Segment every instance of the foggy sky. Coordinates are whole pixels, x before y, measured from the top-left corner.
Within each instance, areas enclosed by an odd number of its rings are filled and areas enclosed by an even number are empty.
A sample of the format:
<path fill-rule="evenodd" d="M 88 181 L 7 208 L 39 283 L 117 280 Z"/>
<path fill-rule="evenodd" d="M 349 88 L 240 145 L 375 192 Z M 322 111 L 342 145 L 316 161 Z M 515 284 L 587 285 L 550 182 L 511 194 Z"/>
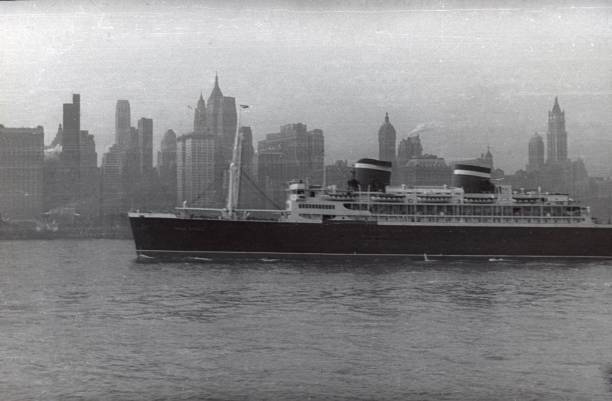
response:
<path fill-rule="evenodd" d="M 545 135 L 547 116 L 556 95 L 566 114 L 570 158 L 583 157 L 592 176 L 612 174 L 612 8 L 604 2 L 539 2 L 512 1 L 495 3 L 474 1 L 450 2 L 336 2 L 331 6 L 317 0 L 305 7 L 296 2 L 243 3 L 239 2 L 122 2 L 96 0 L 68 2 L 0 2 L 0 124 L 7 126 L 45 126 L 45 143 L 50 143 L 62 118 L 62 104 L 71 101 L 71 93 L 81 93 L 81 126 L 95 136 L 99 157 L 114 140 L 114 116 L 116 99 L 130 99 L 133 126 L 141 116 L 153 118 L 155 147 L 168 128 L 182 134 L 193 128 L 193 107 L 202 91 L 208 97 L 217 71 L 223 95 L 236 97 L 238 103 L 252 105 L 242 116 L 243 124 L 252 126 L 256 141 L 287 123 L 302 122 L 325 131 L 327 162 L 378 155 L 377 132 L 387 111 L 400 140 L 422 123 L 431 129 L 421 134 L 424 150 L 452 160 L 477 156 L 490 146 L 497 166 L 511 173 L 526 164 L 528 139 L 537 131 Z"/>

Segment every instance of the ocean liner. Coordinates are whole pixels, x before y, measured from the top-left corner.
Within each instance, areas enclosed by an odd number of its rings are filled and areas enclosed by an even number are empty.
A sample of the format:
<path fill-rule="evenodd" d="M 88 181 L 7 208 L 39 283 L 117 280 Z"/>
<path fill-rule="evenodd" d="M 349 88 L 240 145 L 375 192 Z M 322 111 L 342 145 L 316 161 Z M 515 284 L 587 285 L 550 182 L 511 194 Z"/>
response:
<path fill-rule="evenodd" d="M 138 257 L 143 259 L 188 257 L 209 258 L 248 256 L 261 258 L 334 256 L 350 257 L 361 256 L 432 257 L 495 258 L 518 257 L 567 258 L 612 258 L 612 225 L 599 224 L 591 217 L 589 208 L 581 205 L 565 194 L 551 194 L 540 191 L 513 191 L 509 185 L 492 185 L 490 167 L 473 162 L 457 163 L 453 169 L 453 186 L 420 187 L 390 186 L 391 162 L 363 158 L 355 163 L 353 177 L 343 191 L 333 187 L 316 186 L 297 180 L 289 183 L 286 209 L 278 211 L 236 210 L 241 167 L 234 161 L 240 160 L 240 139 L 237 135 L 230 172 L 228 203 L 226 209 L 177 208 L 175 213 L 128 213 Z"/>

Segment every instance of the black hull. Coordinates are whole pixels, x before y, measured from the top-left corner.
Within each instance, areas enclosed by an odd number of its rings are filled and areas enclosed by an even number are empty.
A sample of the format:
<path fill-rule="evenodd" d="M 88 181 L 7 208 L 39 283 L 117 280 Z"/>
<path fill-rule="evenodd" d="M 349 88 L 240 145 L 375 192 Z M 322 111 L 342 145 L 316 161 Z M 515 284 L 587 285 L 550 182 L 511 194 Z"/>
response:
<path fill-rule="evenodd" d="M 247 255 L 256 255 L 260 257 L 285 255 L 366 256 L 409 256 L 470 257 L 612 258 L 612 226 L 577 227 L 474 226 L 404 225 L 381 225 L 351 222 L 317 223 L 301 223 L 141 217 L 129 217 L 138 256 L 146 257 L 211 257 Z"/>

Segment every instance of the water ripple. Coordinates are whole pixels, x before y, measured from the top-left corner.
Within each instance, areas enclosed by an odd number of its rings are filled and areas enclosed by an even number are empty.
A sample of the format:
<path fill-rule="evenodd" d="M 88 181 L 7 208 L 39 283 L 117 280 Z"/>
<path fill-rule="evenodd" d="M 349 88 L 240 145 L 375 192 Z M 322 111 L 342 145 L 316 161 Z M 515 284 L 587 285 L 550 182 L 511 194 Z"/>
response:
<path fill-rule="evenodd" d="M 135 264 L 132 243 L 122 241 L 18 241 L 1 243 L 0 256 L 0 391 L 2 400 L 188 400 L 211 399 L 262 400 L 266 399 L 385 400 L 515 400 L 604 400 L 612 395 L 611 317 L 612 297 L 612 264 L 599 262 L 575 263 L 456 261 L 419 262 L 378 260 L 346 261 L 190 261 L 182 263 Z"/>

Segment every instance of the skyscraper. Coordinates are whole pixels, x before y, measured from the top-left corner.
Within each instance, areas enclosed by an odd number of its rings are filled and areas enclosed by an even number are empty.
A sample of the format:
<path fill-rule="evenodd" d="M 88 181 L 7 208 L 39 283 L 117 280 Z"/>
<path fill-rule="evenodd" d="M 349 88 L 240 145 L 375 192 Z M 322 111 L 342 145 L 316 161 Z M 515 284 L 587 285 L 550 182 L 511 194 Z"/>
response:
<path fill-rule="evenodd" d="M 404 166 L 410 159 L 422 157 L 423 153 L 423 148 L 420 140 L 420 136 L 418 134 L 415 136 L 411 136 L 403 139 L 399 142 L 397 154 L 397 161 L 398 167 Z"/>
<path fill-rule="evenodd" d="M 352 173 L 353 169 L 351 165 L 345 160 L 337 160 L 333 164 L 325 166 L 326 172 L 326 186 L 335 185 L 339 189 L 347 189 L 348 182 L 352 177 Z"/>
<path fill-rule="evenodd" d="M 390 161 L 395 165 L 396 159 L 395 157 L 396 153 L 396 133 L 395 129 L 391 123 L 390 124 L 388 113 L 386 113 L 384 122 L 381 126 L 378 133 L 379 149 L 379 160 Z"/>
<path fill-rule="evenodd" d="M 532 137 L 529 142 L 528 149 L 528 163 L 526 167 L 527 172 L 540 171 L 544 165 L 544 142 L 542 136 L 536 132 Z"/>
<path fill-rule="evenodd" d="M 218 203 L 219 196 L 218 192 L 218 186 L 216 182 L 217 162 L 216 157 L 218 150 L 218 138 L 212 135 L 199 135 L 193 133 L 177 137 L 177 201 L 180 203 L 187 202 L 188 205 L 195 206 L 220 206 Z"/>
<path fill-rule="evenodd" d="M 223 97 L 224 97 L 219 85 L 218 77 L 216 74 L 215 77 L 214 86 L 207 100 L 207 126 L 210 130 L 212 134 L 217 135 L 221 135 L 223 131 L 223 115 L 222 111 L 223 105 Z"/>
<path fill-rule="evenodd" d="M 171 129 L 167 130 L 162 139 L 160 146 L 160 150 L 158 153 L 157 163 L 158 169 L 167 169 L 176 168 L 176 159 L 177 137 L 175 132 Z M 163 175 L 160 171 L 160 176 Z"/>
<path fill-rule="evenodd" d="M 444 159 L 434 155 L 426 154 L 409 160 L 406 164 L 397 169 L 401 184 L 412 186 L 448 185 L 451 183 L 452 169 L 446 163 Z"/>
<path fill-rule="evenodd" d="M 228 165 L 232 157 L 232 152 L 237 126 L 237 115 L 235 98 L 224 96 L 220 88 L 218 76 L 215 74 L 215 81 L 213 89 L 207 101 L 206 110 L 206 126 L 211 134 L 221 139 L 220 143 L 221 159 Z"/>
<path fill-rule="evenodd" d="M 237 112 L 235 98 L 233 97 L 223 96 L 222 115 L 222 121 L 223 121 L 221 134 L 224 151 L 225 162 L 228 163 L 232 160 L 233 147 L 235 139 L 237 127 Z"/>
<path fill-rule="evenodd" d="M 480 159 L 484 164 L 486 166 L 492 169 L 493 169 L 493 156 L 490 150 L 490 148 L 491 147 L 487 146 L 487 152 L 482 154 L 481 155 Z"/>
<path fill-rule="evenodd" d="M 130 113 L 130 104 L 128 100 L 118 100 L 116 104 L 115 123 L 115 143 L 124 148 L 128 146 L 130 139 L 131 116 Z"/>
<path fill-rule="evenodd" d="M 177 158 L 176 162 L 177 174 L 177 201 L 192 203 L 196 201 L 198 205 L 212 207 L 221 206 L 224 202 L 227 186 L 228 170 L 232 155 L 237 126 L 237 115 L 235 98 L 224 96 L 219 85 L 219 77 L 215 75 L 214 86 L 206 102 L 201 93 L 194 111 L 194 119 L 193 132 L 177 137 Z"/>
<path fill-rule="evenodd" d="M 99 193 L 100 189 L 99 180 L 99 169 L 97 163 L 97 154 L 95 145 L 94 136 L 86 130 L 80 130 L 80 189 L 79 212 L 83 215 L 90 217 L 98 216 L 99 212 Z"/>
<path fill-rule="evenodd" d="M 568 153 L 567 152 L 567 133 L 565 129 L 565 116 L 564 111 L 562 111 L 559 105 L 557 97 L 555 97 L 553 108 L 548 114 L 547 146 L 547 162 L 550 163 L 563 162 L 567 160 Z"/>
<path fill-rule="evenodd" d="M 258 178 L 261 186 L 276 205 L 284 205 L 284 193 L 286 182 L 292 179 L 303 179 L 312 184 L 323 184 L 324 166 L 324 138 L 323 131 L 319 129 L 307 131 L 307 126 L 301 122 L 294 124 L 287 124 L 280 127 L 280 133 L 267 134 L 265 139 L 258 142 Z M 275 206 L 268 203 L 268 207 Z"/>
<path fill-rule="evenodd" d="M 139 204 L 140 200 L 140 193 L 142 190 L 142 184 L 140 140 L 138 130 L 134 127 L 130 127 L 129 135 L 126 144 L 122 146 L 117 144 L 121 155 L 122 179 L 124 191 L 129 208 L 136 208 L 144 206 Z"/>
<path fill-rule="evenodd" d="M 53 162 L 49 164 L 48 177 L 54 181 L 44 188 L 51 193 L 45 194 L 45 205 L 50 208 L 63 207 L 69 207 L 78 210 L 79 214 L 91 217 L 98 214 L 98 208 L 93 204 L 97 202 L 97 194 L 92 192 L 98 187 L 97 153 L 96 155 L 94 137 L 85 130 L 81 130 L 80 111 L 80 94 L 73 94 L 73 101 L 63 105 L 63 123 L 60 127 L 53 143 L 61 142 L 62 148 L 59 157 L 59 163 Z"/>
<path fill-rule="evenodd" d="M 65 168 L 70 176 L 69 181 L 77 186 L 80 181 L 79 175 L 80 165 L 80 94 L 73 94 L 73 102 L 64 104 L 63 107 L 63 119 L 62 142 L 62 154 L 61 158 Z"/>
<path fill-rule="evenodd" d="M 14 220 L 25 219 L 38 219 L 42 211 L 43 193 L 43 162 L 44 132 L 43 127 L 39 126 L 35 128 L 6 128 L 0 124 L 0 213 L 2 218 L 9 218 Z"/>
<path fill-rule="evenodd" d="M 206 110 L 206 106 L 202 94 L 198 100 L 196 108 L 194 110 L 194 133 L 199 134 L 205 134 L 207 130 Z"/>
<path fill-rule="evenodd" d="M 240 162 L 241 170 L 241 176 L 238 203 L 238 208 L 252 208 L 256 206 L 256 194 L 254 168 L 254 152 L 252 132 L 251 127 L 247 126 L 239 127 L 239 134 L 242 135 L 242 145 Z"/>
<path fill-rule="evenodd" d="M 176 206 L 177 192 L 177 138 L 175 132 L 172 130 L 168 130 L 163 136 L 157 158 L 157 164 L 162 202 L 162 207 L 169 208 Z"/>
<path fill-rule="evenodd" d="M 118 218 L 120 214 L 126 211 L 126 200 L 123 185 L 123 179 L 122 175 L 123 165 L 123 151 L 118 144 L 113 144 L 103 156 L 101 170 L 101 213 L 107 222 L 114 223 L 112 218 Z"/>
<path fill-rule="evenodd" d="M 138 143 L 140 167 L 140 174 L 144 177 L 150 178 L 153 167 L 153 120 L 145 117 L 138 120 L 138 126 L 137 130 L 138 134 Z"/>

